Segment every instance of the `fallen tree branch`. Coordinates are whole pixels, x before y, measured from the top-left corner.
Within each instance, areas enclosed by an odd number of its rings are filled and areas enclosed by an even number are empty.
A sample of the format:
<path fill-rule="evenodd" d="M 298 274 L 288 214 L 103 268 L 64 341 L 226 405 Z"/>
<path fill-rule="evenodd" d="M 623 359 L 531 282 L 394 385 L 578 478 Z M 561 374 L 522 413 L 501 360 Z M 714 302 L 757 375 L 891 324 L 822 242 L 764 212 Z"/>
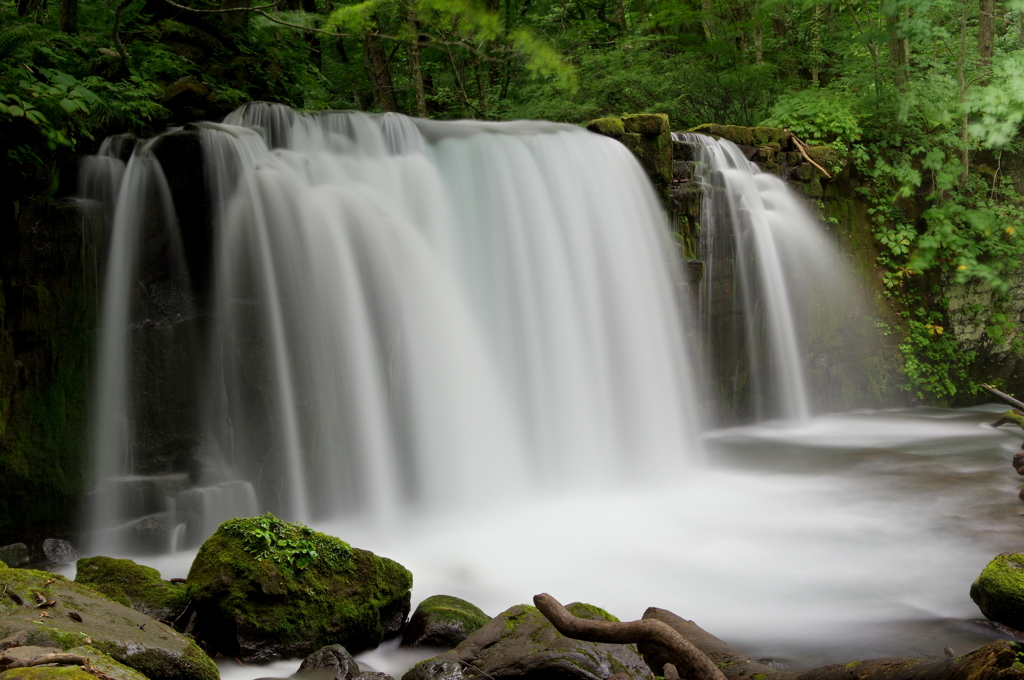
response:
<path fill-rule="evenodd" d="M 948 648 L 943 650 L 945 658 L 939 659 L 893 657 L 872 659 L 842 664 L 833 664 L 799 672 L 780 670 L 753 660 L 704 630 L 694 623 L 663 609 L 649 608 L 644 615 L 644 621 L 660 621 L 690 641 L 718 667 L 729 680 L 746 680 L 750 678 L 765 680 L 1007 680 L 1022 676 L 1013 666 L 1017 657 L 1016 644 L 1006 640 L 999 640 L 968 654 L 958 657 Z M 657 669 L 672 653 L 666 648 L 655 648 L 651 643 L 640 643 L 640 650 L 649 666 Z"/>
<path fill-rule="evenodd" d="M 833 179 L 831 175 L 820 165 L 811 158 L 806 151 L 807 145 L 800 140 L 797 136 L 787 129 L 786 131 L 793 141 L 798 151 L 805 160 L 816 168 L 829 180 Z"/>
<path fill-rule="evenodd" d="M 674 665 L 682 668 L 681 676 L 701 680 L 726 680 L 724 675 L 712 661 L 688 640 L 663 622 L 651 619 L 629 622 L 596 621 L 577 618 L 570 613 L 554 598 L 547 593 L 534 595 L 534 604 L 559 632 L 568 637 L 584 641 L 627 644 L 642 642 L 651 642 L 671 651 L 677 660 Z"/>
<path fill-rule="evenodd" d="M 261 10 L 273 8 L 280 4 L 281 0 L 277 0 L 272 3 L 255 7 L 243 7 L 223 9 L 196 9 L 184 6 L 177 3 L 172 0 L 163 0 L 168 4 L 180 10 L 196 13 L 209 14 L 234 13 L 241 12 L 256 12 Z M 185 582 L 185 579 L 178 579 L 179 582 Z M 177 579 L 171 579 L 174 583 Z"/>
<path fill-rule="evenodd" d="M 0 668 L 8 669 L 25 668 L 48 664 L 87 666 L 90 658 L 74 654 L 64 653 L 49 653 L 36 656 L 30 659 L 13 660 L 8 664 L 4 664 L 0 661 Z"/>
<path fill-rule="evenodd" d="M 981 388 L 987 392 L 1000 399 L 1011 406 L 1024 412 L 1024 403 L 993 387 L 987 384 L 981 384 Z"/>

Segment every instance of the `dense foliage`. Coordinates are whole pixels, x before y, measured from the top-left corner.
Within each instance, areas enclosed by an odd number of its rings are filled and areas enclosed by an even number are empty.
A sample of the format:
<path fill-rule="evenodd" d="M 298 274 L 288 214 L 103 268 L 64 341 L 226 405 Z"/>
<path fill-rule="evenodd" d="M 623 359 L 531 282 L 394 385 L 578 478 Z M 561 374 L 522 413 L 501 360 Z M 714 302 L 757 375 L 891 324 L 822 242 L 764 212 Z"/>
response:
<path fill-rule="evenodd" d="M 1024 119 L 1024 4 L 1021 0 L 280 0 L 256 6 L 244 0 L 0 0 L 0 131 L 7 195 L 54 190 L 62 156 L 91 149 L 109 130 L 147 130 L 221 115 L 247 99 L 266 99 L 304 108 L 351 108 L 443 118 L 544 118 L 580 123 L 599 116 L 646 112 L 668 113 L 676 130 L 708 122 L 788 127 L 809 142 L 832 144 L 852 159 L 852 175 L 871 206 L 887 291 L 904 321 L 900 326 L 908 389 L 921 398 L 948 399 L 962 389 L 973 356 L 956 348 L 941 293 L 950 283 L 983 284 L 991 293 L 986 319 L 988 339 L 994 348 L 1018 345 L 1014 315 L 1008 309 L 1011 276 L 1024 249 L 1019 233 L 1021 187 L 1004 167 L 1004 159 L 1019 158 L 1018 129 Z"/>

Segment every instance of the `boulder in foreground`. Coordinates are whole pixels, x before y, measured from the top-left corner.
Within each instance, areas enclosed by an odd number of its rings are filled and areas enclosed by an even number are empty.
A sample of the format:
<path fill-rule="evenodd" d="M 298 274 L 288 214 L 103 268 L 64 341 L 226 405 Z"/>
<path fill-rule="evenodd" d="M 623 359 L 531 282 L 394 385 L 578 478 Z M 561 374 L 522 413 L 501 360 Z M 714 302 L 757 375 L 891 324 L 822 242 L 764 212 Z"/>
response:
<path fill-rule="evenodd" d="M 157 620 L 172 622 L 183 612 L 187 604 L 188 596 L 184 585 L 163 580 L 156 569 L 138 564 L 131 560 L 98 556 L 78 560 L 75 582 L 90 586 L 114 601 L 137 610 Z"/>
<path fill-rule="evenodd" d="M 195 614 L 194 634 L 211 652 L 256 662 L 280 658 L 304 656 L 327 645 L 339 644 L 355 654 L 375 647 L 384 639 L 400 634 L 410 608 L 412 574 L 399 564 L 299 524 L 287 523 L 268 513 L 257 517 L 232 519 L 224 523 L 201 547 L 188 575 L 189 594 Z"/>
<path fill-rule="evenodd" d="M 1024 553 L 1002 553 L 991 560 L 970 588 L 970 596 L 987 618 L 1018 630 L 1024 629 Z"/>
<path fill-rule="evenodd" d="M 409 647 L 442 647 L 446 649 L 453 649 L 471 634 L 485 625 L 491 619 L 485 613 L 474 605 L 457 597 L 442 595 L 436 595 L 427 598 L 418 605 L 404 631 L 401 645 Z"/>
<path fill-rule="evenodd" d="M 483 680 L 516 677 L 543 678 L 547 680 L 606 680 L 614 674 L 621 673 L 633 680 L 650 680 L 651 672 L 639 655 L 635 645 L 586 642 L 564 637 L 534 606 L 518 605 L 500 614 L 474 633 L 453 650 L 419 663 L 406 673 L 402 680 Z M 618 620 L 605 611 L 590 605 L 574 603 L 566 607 L 574 616 L 596 620 Z"/>
<path fill-rule="evenodd" d="M 215 664 L 192 640 L 167 626 L 133 609 L 114 602 L 91 588 L 52 573 L 25 569 L 13 569 L 0 565 L 0 647 L 6 648 L 5 639 L 22 646 L 54 647 L 65 651 L 84 645 L 89 645 L 152 680 L 217 680 L 219 675 Z"/>

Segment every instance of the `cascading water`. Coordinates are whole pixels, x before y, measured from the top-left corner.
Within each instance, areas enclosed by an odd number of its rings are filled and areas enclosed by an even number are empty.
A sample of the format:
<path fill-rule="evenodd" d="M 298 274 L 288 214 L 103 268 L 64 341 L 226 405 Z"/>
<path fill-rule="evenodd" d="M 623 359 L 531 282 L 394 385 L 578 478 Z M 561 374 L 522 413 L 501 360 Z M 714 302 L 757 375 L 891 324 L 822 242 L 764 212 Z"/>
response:
<path fill-rule="evenodd" d="M 799 657 L 812 664 L 977 648 L 996 633 L 966 621 L 977 614 L 966 590 L 991 555 L 1018 545 L 1016 492 L 1005 463 L 1020 444 L 1014 434 L 990 428 L 991 410 L 858 413 L 704 432 L 708 469 L 678 475 L 696 431 L 673 267 L 660 209 L 645 177 L 622 145 L 565 125 L 433 123 L 393 115 L 299 114 L 283 107 L 255 104 L 237 111 L 222 124 L 204 124 L 136 144 L 122 137 L 85 165 L 83 194 L 107 204 L 110 226 L 95 433 L 96 491 L 90 496 L 91 551 L 120 555 L 195 546 L 228 516 L 272 510 L 398 560 L 416 574 L 415 598 L 441 593 L 464 597 L 493 614 L 538 592 L 602 605 L 623 619 L 638 618 L 648 604 L 671 609 L 749 653 Z M 727 145 L 693 138 L 703 190 L 704 324 L 714 404 L 736 407 L 741 417 L 799 417 L 830 403 L 828 389 L 845 389 L 873 347 L 850 320 L 862 315 L 829 242 L 836 234 L 808 223 L 802 207 Z M 168 577 L 186 575 L 192 552 L 145 556 Z M 532 486 L 557 487 L 559 493 L 526 496 Z M 770 267 L 750 244 L 779 256 Z M 250 679 L 267 671 L 224 667 Z M 735 229 L 717 218 L 739 217 Z M 737 200 L 736 181 L 750 192 Z"/>
<path fill-rule="evenodd" d="M 835 353 L 845 352 L 848 360 L 854 352 L 852 339 L 862 336 L 869 324 L 857 282 L 836 246 L 835 235 L 826 231 L 781 179 L 760 169 L 731 141 L 690 133 L 674 133 L 674 140 L 690 146 L 694 152 L 694 180 L 703 186 L 699 252 L 705 268 L 699 295 L 706 375 L 705 384 L 718 411 L 710 415 L 715 422 L 776 419 L 805 420 L 820 408 L 828 386 L 819 383 L 836 379 Z M 819 384 L 812 384 L 808 368 L 812 366 Z"/>
<path fill-rule="evenodd" d="M 618 143 L 566 125 L 441 123 L 355 113 L 300 114 L 281 106 L 256 103 L 242 108 L 220 124 L 203 124 L 137 145 L 119 182 L 105 287 L 95 436 L 96 488 L 90 499 L 93 550 L 122 553 L 139 549 L 139 537 L 162 529 L 181 546 L 199 544 L 224 518 L 269 510 L 295 521 L 361 512 L 385 522 L 406 508 L 469 506 L 538 485 L 603 483 L 656 470 L 665 475 L 685 463 L 695 431 L 680 313 L 672 292 L 673 264 L 657 200 L 635 159 Z M 205 187 L 180 168 L 197 139 Z M 201 208 L 208 204 L 210 274 L 203 270 Z M 195 192 L 185 198 L 170 190 L 168 179 Z"/>

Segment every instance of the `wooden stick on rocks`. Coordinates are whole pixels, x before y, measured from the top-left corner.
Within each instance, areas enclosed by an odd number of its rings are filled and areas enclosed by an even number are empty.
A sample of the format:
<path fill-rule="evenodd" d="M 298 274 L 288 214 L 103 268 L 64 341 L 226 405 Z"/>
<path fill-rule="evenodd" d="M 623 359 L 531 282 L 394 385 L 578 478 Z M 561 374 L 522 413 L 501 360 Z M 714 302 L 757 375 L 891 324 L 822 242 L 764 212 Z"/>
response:
<path fill-rule="evenodd" d="M 533 597 L 535 605 L 560 633 L 574 639 L 596 642 L 627 644 L 642 642 L 651 642 L 671 651 L 691 667 L 682 669 L 681 676 L 700 680 L 725 680 L 725 676 L 717 666 L 688 640 L 663 622 L 652 619 L 629 622 L 596 621 L 578 618 L 569 613 L 555 598 L 544 592 Z"/>

